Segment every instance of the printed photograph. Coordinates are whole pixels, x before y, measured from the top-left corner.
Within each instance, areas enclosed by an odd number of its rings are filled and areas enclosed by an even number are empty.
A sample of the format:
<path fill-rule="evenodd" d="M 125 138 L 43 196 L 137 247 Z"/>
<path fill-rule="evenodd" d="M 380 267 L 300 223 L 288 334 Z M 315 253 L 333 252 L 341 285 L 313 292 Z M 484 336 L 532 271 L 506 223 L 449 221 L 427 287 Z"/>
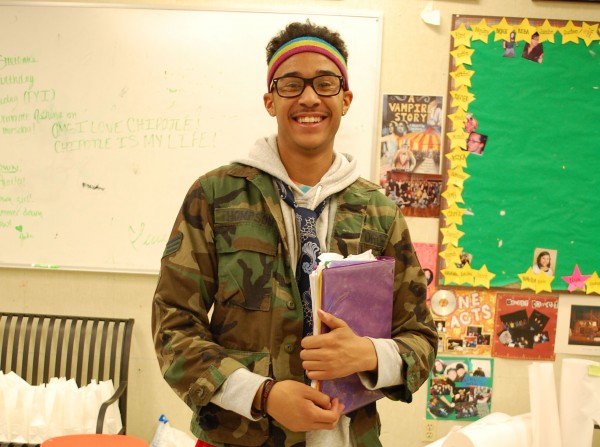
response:
<path fill-rule="evenodd" d="M 600 356 L 600 298 L 589 296 L 574 296 L 562 295 L 560 308 L 558 310 L 558 323 L 556 337 L 556 352 L 561 353 L 581 355 L 589 355 Z"/>
<path fill-rule="evenodd" d="M 476 420 L 488 414 L 491 408 L 493 383 L 493 359 L 489 358 L 463 357 L 448 357 L 438 356 L 436 360 L 428 381 L 428 399 L 426 413 L 427 419 L 439 419 L 450 420 L 457 419 Z"/>
<path fill-rule="evenodd" d="M 541 272 L 545 273 L 548 276 L 553 276 L 556 269 L 557 251 L 551 249 L 537 248 L 534 252 L 534 256 L 532 266 L 533 273 L 537 274 Z"/>
<path fill-rule="evenodd" d="M 580 345 L 588 345 L 600 347 L 600 306 L 573 305 L 571 308 L 571 317 L 569 329 L 569 344 Z"/>
<path fill-rule="evenodd" d="M 483 155 L 487 141 L 488 137 L 478 132 L 473 131 L 469 135 L 467 139 L 467 151 L 473 154 L 478 155 Z"/>
<path fill-rule="evenodd" d="M 421 217 L 439 217 L 440 213 L 440 198 L 442 186 L 442 175 L 437 175 L 415 174 L 397 171 L 388 171 L 385 185 L 385 195 L 395 202 L 401 209 L 404 216 Z"/>

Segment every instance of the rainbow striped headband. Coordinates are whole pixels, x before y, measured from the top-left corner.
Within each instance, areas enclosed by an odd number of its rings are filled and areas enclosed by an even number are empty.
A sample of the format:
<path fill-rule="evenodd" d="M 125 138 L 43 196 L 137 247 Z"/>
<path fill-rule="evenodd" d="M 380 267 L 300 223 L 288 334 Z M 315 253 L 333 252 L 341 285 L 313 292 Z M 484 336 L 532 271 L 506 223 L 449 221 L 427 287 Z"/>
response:
<path fill-rule="evenodd" d="M 268 83 L 267 88 L 270 89 L 274 74 L 281 64 L 290 57 L 296 54 L 306 52 L 312 52 L 321 54 L 333 61 L 340 70 L 344 80 L 344 91 L 349 90 L 348 82 L 347 67 L 346 61 L 342 55 L 334 46 L 319 38 L 313 37 L 301 37 L 289 41 L 277 50 L 272 57 L 268 65 Z"/>

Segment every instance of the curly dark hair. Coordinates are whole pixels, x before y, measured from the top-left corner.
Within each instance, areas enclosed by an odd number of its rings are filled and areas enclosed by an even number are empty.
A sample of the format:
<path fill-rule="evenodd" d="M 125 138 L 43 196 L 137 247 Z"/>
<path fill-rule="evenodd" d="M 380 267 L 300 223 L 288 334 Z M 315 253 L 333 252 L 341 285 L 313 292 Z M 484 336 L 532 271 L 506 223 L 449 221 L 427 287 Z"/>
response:
<path fill-rule="evenodd" d="M 270 40 L 266 47 L 267 65 L 277 50 L 286 43 L 296 38 L 309 36 L 319 38 L 334 46 L 344 58 L 347 63 L 348 59 L 348 52 L 345 43 L 338 32 L 333 31 L 324 26 L 318 26 L 307 19 L 306 23 L 297 22 L 293 22 L 289 24 L 275 36 Z"/>

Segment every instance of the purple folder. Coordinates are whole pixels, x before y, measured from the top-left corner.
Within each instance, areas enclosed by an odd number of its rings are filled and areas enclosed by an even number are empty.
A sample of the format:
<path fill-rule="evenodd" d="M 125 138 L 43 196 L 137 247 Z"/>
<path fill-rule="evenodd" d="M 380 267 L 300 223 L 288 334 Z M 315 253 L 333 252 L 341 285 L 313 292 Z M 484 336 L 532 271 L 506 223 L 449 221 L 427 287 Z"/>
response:
<path fill-rule="evenodd" d="M 343 319 L 357 335 L 378 338 L 391 338 L 391 332 L 393 301 L 395 260 L 391 257 L 379 257 L 374 261 L 363 261 L 356 263 L 331 262 L 328 268 L 322 269 L 321 308 L 339 318 Z M 318 388 L 332 398 L 338 397 L 345 406 L 344 415 L 384 396 L 380 390 L 370 391 L 363 386 L 357 374 L 353 374 L 347 377 L 331 380 L 319 381 Z M 322 323 L 321 333 L 329 332 L 329 328 Z"/>

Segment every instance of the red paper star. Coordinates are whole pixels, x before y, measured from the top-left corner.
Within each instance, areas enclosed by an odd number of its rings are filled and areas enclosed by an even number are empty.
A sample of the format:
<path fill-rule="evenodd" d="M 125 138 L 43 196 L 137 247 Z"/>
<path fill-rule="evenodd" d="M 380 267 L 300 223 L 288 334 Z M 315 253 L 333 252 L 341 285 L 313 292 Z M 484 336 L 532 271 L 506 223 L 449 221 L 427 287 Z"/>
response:
<path fill-rule="evenodd" d="M 592 275 L 582 275 L 579 268 L 577 263 L 574 268 L 573 274 L 570 276 L 563 276 L 562 279 L 569 284 L 568 289 L 570 292 L 576 289 L 585 290 L 585 286 L 584 282 Z"/>

